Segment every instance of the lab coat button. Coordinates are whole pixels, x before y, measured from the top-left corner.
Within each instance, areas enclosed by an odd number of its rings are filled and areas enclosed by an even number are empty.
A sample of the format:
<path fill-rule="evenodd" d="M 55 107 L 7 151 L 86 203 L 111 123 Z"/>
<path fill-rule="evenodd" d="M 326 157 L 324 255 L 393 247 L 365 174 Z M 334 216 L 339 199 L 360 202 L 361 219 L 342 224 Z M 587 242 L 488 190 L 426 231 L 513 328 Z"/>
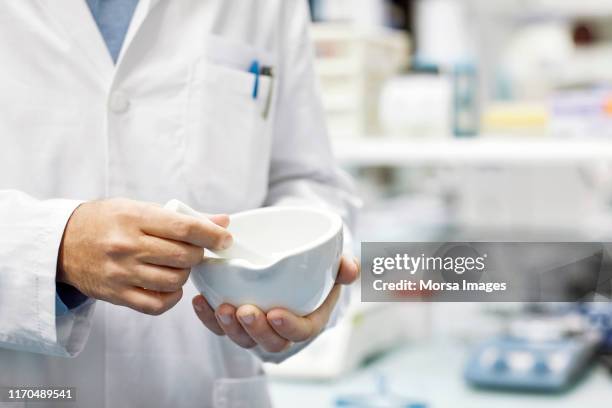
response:
<path fill-rule="evenodd" d="M 121 113 L 125 113 L 129 109 L 130 103 L 129 99 L 125 93 L 118 91 L 114 91 L 111 95 L 109 102 L 109 107 L 111 111 L 118 114 Z"/>

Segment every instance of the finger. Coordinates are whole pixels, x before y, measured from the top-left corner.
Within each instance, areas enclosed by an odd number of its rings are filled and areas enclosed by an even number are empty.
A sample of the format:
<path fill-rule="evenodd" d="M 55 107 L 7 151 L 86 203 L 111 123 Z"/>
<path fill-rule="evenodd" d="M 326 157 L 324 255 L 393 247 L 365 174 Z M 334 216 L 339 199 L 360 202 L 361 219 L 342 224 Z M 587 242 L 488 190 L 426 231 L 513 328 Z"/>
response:
<path fill-rule="evenodd" d="M 240 324 L 236 317 L 236 308 L 228 304 L 224 304 L 218 307 L 215 313 L 218 323 L 226 334 L 233 342 L 242 347 L 247 349 L 255 347 L 256 343 Z"/>
<path fill-rule="evenodd" d="M 162 238 L 166 238 L 191 244 L 199 247 L 213 249 L 226 249 L 230 247 L 233 242 L 231 234 L 224 228 L 205 217 L 198 218 L 175 213 L 166 209 L 155 207 L 148 207 L 143 215 L 141 228 L 144 233 Z"/>
<path fill-rule="evenodd" d="M 336 283 L 345 285 L 352 284 L 359 277 L 360 271 L 359 264 L 357 260 L 353 260 L 343 255 L 340 266 L 336 280 Z"/>
<path fill-rule="evenodd" d="M 230 218 L 228 215 L 222 214 L 216 214 L 214 215 L 207 215 L 212 222 L 224 228 L 228 227 L 230 223 Z"/>
<path fill-rule="evenodd" d="M 337 302 L 341 289 L 341 285 L 335 285 L 330 294 L 322 305 L 314 312 L 308 316 L 302 317 L 296 315 L 284 309 L 273 309 L 267 313 L 267 319 L 273 329 L 282 337 L 293 342 L 302 342 L 310 339 L 318 335 L 323 329 L 327 323 L 332 312 Z"/>
<path fill-rule="evenodd" d="M 192 303 L 195 312 L 200 321 L 211 331 L 217 335 L 221 336 L 225 335 L 225 333 L 218 323 L 215 316 L 214 310 L 210 306 L 206 300 L 202 295 L 198 295 L 193 298 Z"/>
<path fill-rule="evenodd" d="M 226 214 L 207 214 L 201 213 L 204 215 L 208 217 L 216 224 L 224 228 L 227 228 L 230 222 L 230 217 Z M 163 208 L 162 204 L 157 203 L 153 202 L 152 203 L 148 203 L 154 206 L 159 208 Z"/>
<path fill-rule="evenodd" d="M 155 316 L 160 315 L 170 309 L 180 301 L 183 293 L 181 288 L 175 292 L 168 293 L 152 291 L 140 288 L 134 287 L 128 289 L 122 294 L 123 302 L 122 304 L 142 313 Z"/>
<path fill-rule="evenodd" d="M 342 288 L 340 285 L 335 285 L 334 287 L 322 305 L 316 310 L 312 313 L 306 317 L 312 322 L 316 330 L 315 331 L 317 334 L 324 328 L 328 321 L 336 305 L 340 295 Z"/>
<path fill-rule="evenodd" d="M 197 265 L 202 262 L 204 253 L 202 248 L 197 246 L 182 242 L 164 239 L 149 235 L 143 235 L 142 240 L 142 252 L 136 257 L 139 261 L 150 264 L 170 267 L 182 269 L 186 268 L 190 268 Z"/>
<path fill-rule="evenodd" d="M 188 279 L 190 273 L 190 269 L 180 269 L 146 264 L 142 264 L 135 267 L 132 272 L 127 276 L 126 283 L 132 286 L 143 288 L 149 290 L 163 292 L 174 292 L 182 288 Z"/>
<path fill-rule="evenodd" d="M 254 306 L 250 305 L 243 305 L 237 309 L 236 315 L 245 331 L 249 334 L 251 338 L 265 350 L 269 352 L 276 353 L 284 350 L 290 345 L 289 341 L 278 334 L 269 324 L 265 314 L 261 310 Z"/>

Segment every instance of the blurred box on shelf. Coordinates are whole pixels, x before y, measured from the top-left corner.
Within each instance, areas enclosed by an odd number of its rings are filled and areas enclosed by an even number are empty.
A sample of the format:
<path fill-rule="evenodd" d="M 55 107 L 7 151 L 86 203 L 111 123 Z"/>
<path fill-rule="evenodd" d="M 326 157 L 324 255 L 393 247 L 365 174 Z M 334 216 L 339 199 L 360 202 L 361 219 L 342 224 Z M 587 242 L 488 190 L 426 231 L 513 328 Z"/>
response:
<path fill-rule="evenodd" d="M 549 119 L 549 111 L 548 107 L 545 103 L 529 102 L 493 102 L 483 111 L 482 124 L 483 132 L 491 134 L 526 135 L 527 136 L 543 136 L 548 133 Z"/>
<path fill-rule="evenodd" d="M 453 97 L 452 80 L 447 75 L 437 75 L 425 73 L 415 73 L 394 78 L 388 81 L 381 92 L 380 103 L 380 119 L 382 131 L 385 135 L 399 137 L 429 138 L 450 135 L 452 126 L 452 101 Z"/>
<path fill-rule="evenodd" d="M 380 126 L 378 122 L 378 105 L 380 92 L 386 80 L 398 73 L 404 67 L 409 65 L 409 39 L 407 33 L 403 31 L 387 29 L 368 29 L 348 23 L 315 23 L 313 27 L 313 38 L 315 43 L 316 67 L 322 90 L 323 103 L 326 111 L 330 132 L 333 137 L 358 137 L 363 135 L 380 133 Z"/>
<path fill-rule="evenodd" d="M 478 70 L 475 64 L 467 62 L 452 65 L 451 69 L 444 69 L 434 65 L 414 66 L 411 73 L 388 80 L 381 94 L 380 109 L 380 120 L 383 132 L 387 135 L 408 137 L 427 138 L 443 137 L 453 135 L 457 137 L 467 137 L 476 136 L 480 129 L 480 110 L 478 94 Z"/>
<path fill-rule="evenodd" d="M 602 138 L 612 140 L 612 88 L 607 87 L 587 89 L 559 91 L 552 97 L 551 106 L 551 133 L 554 137 L 563 138 Z"/>

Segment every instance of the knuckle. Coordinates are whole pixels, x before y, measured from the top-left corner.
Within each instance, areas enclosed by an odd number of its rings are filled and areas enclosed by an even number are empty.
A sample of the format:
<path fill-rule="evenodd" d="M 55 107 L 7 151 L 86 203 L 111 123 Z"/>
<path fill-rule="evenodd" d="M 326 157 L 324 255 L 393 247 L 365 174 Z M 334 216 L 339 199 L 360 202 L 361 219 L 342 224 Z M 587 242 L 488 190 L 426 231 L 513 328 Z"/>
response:
<path fill-rule="evenodd" d="M 124 237 L 120 236 L 112 236 L 107 239 L 104 245 L 105 251 L 108 255 L 114 256 L 118 256 L 126 254 L 132 252 L 134 248 L 134 244 L 128 239 Z"/>
<path fill-rule="evenodd" d="M 186 284 L 189 278 L 191 270 L 189 269 L 182 269 L 176 272 L 179 277 L 179 279 L 180 285 L 181 287 Z"/>
<path fill-rule="evenodd" d="M 199 248 L 193 248 L 195 249 L 191 249 L 187 250 L 187 263 L 186 267 L 191 267 L 196 265 L 200 263 L 203 259 L 204 253 L 203 255 L 203 250 Z"/>
<path fill-rule="evenodd" d="M 159 315 L 159 313 L 156 313 L 154 309 L 151 305 L 140 305 L 137 310 L 142 313 L 147 315 L 151 315 L 154 316 Z"/>
<path fill-rule="evenodd" d="M 169 294 L 156 294 L 156 296 L 152 296 L 140 305 L 140 311 L 145 314 L 154 316 L 158 316 L 164 313 L 173 307 L 178 301 L 182 296 L 182 290 L 179 289 L 176 294 L 178 295 L 178 299 L 176 299 L 176 296 L 172 296 Z"/>
<path fill-rule="evenodd" d="M 168 310 L 168 309 L 164 302 L 159 299 L 154 299 L 156 300 L 152 300 L 147 304 L 143 306 L 143 313 L 154 316 L 158 316 L 162 314 L 166 311 Z"/>
<path fill-rule="evenodd" d="M 167 281 L 169 285 L 174 287 L 178 287 L 182 286 L 182 280 L 178 273 L 172 273 L 168 276 L 167 280 L 168 279 Z"/>
<path fill-rule="evenodd" d="M 191 260 L 190 253 L 185 249 L 181 248 L 177 248 L 173 253 L 171 257 L 174 261 L 175 264 L 180 267 L 185 267 L 190 266 L 190 258 Z"/>
<path fill-rule="evenodd" d="M 104 270 L 106 279 L 111 282 L 116 281 L 121 281 L 124 279 L 127 274 L 124 268 L 122 268 L 117 265 L 110 263 Z"/>
<path fill-rule="evenodd" d="M 152 311 L 151 315 L 154 316 L 159 316 L 166 312 L 169 308 L 168 308 L 164 306 L 157 306 L 153 308 Z"/>
<path fill-rule="evenodd" d="M 174 290 L 178 290 L 179 289 L 185 284 L 187 279 L 185 278 L 184 274 L 180 273 L 181 272 L 177 272 L 175 273 L 170 273 L 166 278 L 166 282 L 165 282 L 168 289 Z"/>
<path fill-rule="evenodd" d="M 195 229 L 195 222 L 192 220 L 180 220 L 182 221 L 177 221 L 173 228 L 175 229 L 175 233 L 180 237 L 182 238 L 186 238 L 191 237 Z"/>
<path fill-rule="evenodd" d="M 183 295 L 183 291 L 180 288 L 172 294 L 174 296 L 170 295 L 163 297 L 160 296 L 154 299 L 152 303 L 151 308 L 152 315 L 157 316 L 162 314 L 171 309 L 175 304 L 179 302 Z"/>

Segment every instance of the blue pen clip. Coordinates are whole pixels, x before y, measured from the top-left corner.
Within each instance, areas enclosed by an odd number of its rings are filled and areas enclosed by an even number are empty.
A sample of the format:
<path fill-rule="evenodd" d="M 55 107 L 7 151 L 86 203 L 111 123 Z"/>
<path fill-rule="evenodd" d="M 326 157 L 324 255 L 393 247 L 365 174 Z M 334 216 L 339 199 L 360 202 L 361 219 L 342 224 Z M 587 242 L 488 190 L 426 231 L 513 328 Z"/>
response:
<path fill-rule="evenodd" d="M 254 100 L 258 98 L 260 70 L 259 62 L 260 61 L 257 60 L 253 61 L 249 70 L 249 72 L 255 75 L 255 79 L 252 96 Z"/>

